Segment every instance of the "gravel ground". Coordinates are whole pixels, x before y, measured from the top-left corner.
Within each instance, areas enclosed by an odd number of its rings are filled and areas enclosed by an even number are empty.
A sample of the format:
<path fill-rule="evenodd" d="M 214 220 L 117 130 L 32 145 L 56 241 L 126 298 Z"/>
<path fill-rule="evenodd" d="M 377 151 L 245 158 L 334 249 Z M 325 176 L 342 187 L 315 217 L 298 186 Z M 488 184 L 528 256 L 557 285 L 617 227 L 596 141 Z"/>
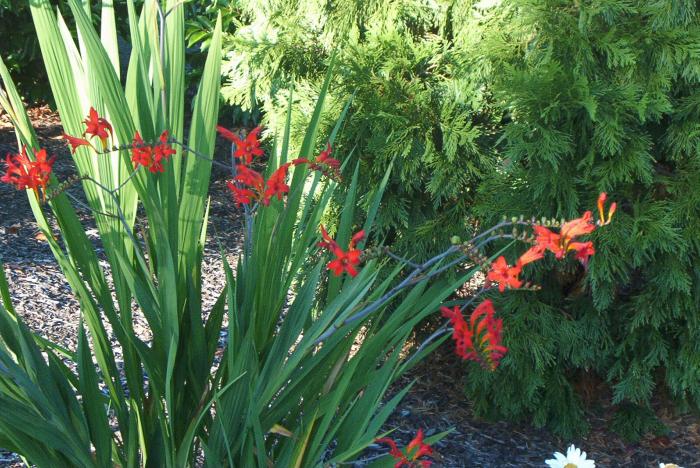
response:
<path fill-rule="evenodd" d="M 454 356 L 448 346 L 437 352 L 396 387 L 397 389 L 417 377 L 417 383 L 391 417 L 386 429 L 397 429 L 392 436 L 406 445 L 420 426 L 428 435 L 453 428 L 452 433 L 435 446 L 437 466 L 456 467 L 541 467 L 554 451 L 563 451 L 571 441 L 583 448 L 601 466 L 657 467 L 659 462 L 674 462 L 686 467 L 700 466 L 700 419 L 690 416 L 678 417 L 660 404 L 657 412 L 670 430 L 667 437 L 646 438 L 637 444 L 628 444 L 607 430 L 609 409 L 587 415 L 593 429 L 588 436 L 580 440 L 564 441 L 543 430 L 536 430 L 529 426 L 502 422 L 487 422 L 475 417 L 461 391 L 465 368 Z M 0 249 L 17 311 L 32 329 L 70 349 L 75 349 L 79 308 L 46 243 L 40 236 L 24 194 L 5 184 L 0 184 Z M 223 244 L 227 256 L 234 258 L 240 249 L 240 219 L 236 217 L 224 185 L 225 173 L 215 171 L 213 175 L 210 219 L 209 246 L 213 247 L 206 250 L 203 268 L 204 282 L 207 286 L 204 299 L 205 307 L 211 305 L 224 283 L 218 243 Z M 43 146 L 58 156 L 55 170 L 61 179 L 72 173 L 70 156 L 60 138 L 61 128 L 55 115 L 45 108 L 34 108 L 31 112 Z M 0 114 L 0 155 L 15 150 L 14 136 L 6 120 Z M 15 455 L 0 450 L 0 466 L 22 466 Z M 99 254 L 100 249 L 95 230 L 85 213 L 83 220 Z M 363 457 L 368 460 L 386 451 L 385 447 L 371 446 Z M 136 325 L 146 337 L 148 332 L 144 319 L 136 317 Z"/>

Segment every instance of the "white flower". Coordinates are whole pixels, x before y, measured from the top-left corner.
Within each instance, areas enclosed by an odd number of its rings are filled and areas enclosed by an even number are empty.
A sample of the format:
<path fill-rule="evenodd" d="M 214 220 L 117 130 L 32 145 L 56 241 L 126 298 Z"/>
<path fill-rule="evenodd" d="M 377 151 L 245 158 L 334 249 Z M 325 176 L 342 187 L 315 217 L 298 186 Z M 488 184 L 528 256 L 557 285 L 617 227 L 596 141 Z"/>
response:
<path fill-rule="evenodd" d="M 554 459 L 546 460 L 545 463 L 551 468 L 595 468 L 595 461 L 586 459 L 586 453 L 577 448 L 572 444 L 567 451 L 566 456 L 559 452 L 554 453 Z"/>
<path fill-rule="evenodd" d="M 672 463 L 667 464 L 665 463 L 659 463 L 659 468 L 683 468 L 676 464 Z"/>

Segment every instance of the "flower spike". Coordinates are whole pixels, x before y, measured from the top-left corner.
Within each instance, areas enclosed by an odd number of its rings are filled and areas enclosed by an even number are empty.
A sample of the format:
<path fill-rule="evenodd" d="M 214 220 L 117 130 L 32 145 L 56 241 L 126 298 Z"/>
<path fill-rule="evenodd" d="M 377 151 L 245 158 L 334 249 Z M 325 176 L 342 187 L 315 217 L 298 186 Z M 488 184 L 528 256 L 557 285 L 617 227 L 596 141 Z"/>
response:
<path fill-rule="evenodd" d="M 258 126 L 249 132 L 244 140 L 234 133 L 221 126 L 217 126 L 216 128 L 220 135 L 235 144 L 234 156 L 242 160 L 246 164 L 250 164 L 254 157 L 261 157 L 264 153 L 259 144 L 258 136 L 262 128 Z"/>
<path fill-rule="evenodd" d="M 35 160 L 33 161 L 28 157 L 26 145 L 22 147 L 21 153 L 13 155 L 7 154 L 6 159 L 7 172 L 0 178 L 0 182 L 8 183 L 13 185 L 19 190 L 32 189 L 38 198 L 39 194 L 39 187 L 43 190 L 41 199 L 45 199 L 45 195 L 46 187 L 49 182 L 55 157 L 49 158 L 45 149 L 41 149 L 35 153 Z"/>
<path fill-rule="evenodd" d="M 464 318 L 460 306 L 454 306 L 452 310 L 444 306 L 440 308 L 443 316 L 449 319 L 453 327 L 453 338 L 455 342 L 455 352 L 464 360 L 473 360 L 492 370 L 498 366 L 500 361 L 507 352 L 507 348 L 502 345 L 502 319 L 496 319 L 492 300 L 484 300 L 472 313 L 468 324 Z"/>

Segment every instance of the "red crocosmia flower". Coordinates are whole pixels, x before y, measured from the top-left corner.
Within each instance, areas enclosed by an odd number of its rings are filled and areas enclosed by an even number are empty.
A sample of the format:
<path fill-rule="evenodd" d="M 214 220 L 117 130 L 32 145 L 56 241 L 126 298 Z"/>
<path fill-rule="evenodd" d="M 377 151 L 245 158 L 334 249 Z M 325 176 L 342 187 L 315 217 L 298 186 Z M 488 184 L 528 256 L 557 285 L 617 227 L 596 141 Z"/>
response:
<path fill-rule="evenodd" d="M 535 245 L 522 254 L 519 258 L 516 264 L 521 267 L 528 264 L 541 259 L 544 257 L 544 250 L 540 245 Z"/>
<path fill-rule="evenodd" d="M 492 370 L 496 368 L 507 350 L 502 344 L 502 319 L 496 319 L 493 305 L 490 300 L 484 300 L 472 313 L 468 325 L 463 316 L 458 305 L 453 308 L 441 307 L 442 315 L 450 320 L 453 327 L 453 338 L 455 342 L 455 351 L 462 359 L 475 361 Z"/>
<path fill-rule="evenodd" d="M 165 172 L 162 163 L 163 159 L 169 161 L 171 155 L 176 154 L 176 150 L 171 147 L 168 141 L 168 131 L 164 130 L 159 138 L 160 143 L 153 148 L 153 165 L 148 169 L 152 172 Z"/>
<path fill-rule="evenodd" d="M 396 461 L 394 468 L 410 467 L 422 467 L 426 468 L 431 466 L 432 462 L 428 460 L 419 460 L 420 457 L 432 455 L 433 451 L 431 446 L 423 442 L 423 434 L 422 429 L 419 429 L 416 435 L 406 448 L 405 453 L 399 449 L 395 441 L 390 438 L 381 438 L 376 440 L 377 443 L 382 443 L 388 445 L 390 449 L 389 453 Z"/>
<path fill-rule="evenodd" d="M 422 456 L 429 455 L 433 453 L 431 446 L 423 442 L 424 437 L 422 429 L 419 429 L 416 435 L 412 441 L 408 445 L 406 449 L 408 453 L 412 458 L 412 460 L 416 460 Z"/>
<path fill-rule="evenodd" d="M 317 157 L 313 163 L 321 165 L 320 164 L 328 166 L 331 170 L 338 171 L 340 167 L 340 162 L 336 159 L 330 157 L 332 150 L 330 143 L 327 143 L 326 149 L 320 153 Z"/>
<path fill-rule="evenodd" d="M 258 191 L 262 191 L 264 184 L 264 180 L 261 174 L 254 170 L 249 168 L 246 166 L 241 164 L 236 166 L 236 172 L 235 181 L 239 182 L 244 185 L 251 187 Z"/>
<path fill-rule="evenodd" d="M 334 247 L 337 247 L 338 245 L 335 240 L 331 239 L 324 226 L 321 224 L 320 229 L 321 233 L 324 240 L 317 243 L 318 247 L 330 250 Z"/>
<path fill-rule="evenodd" d="M 291 164 L 295 165 L 308 164 L 310 169 L 320 171 L 327 177 L 336 179 L 340 179 L 340 162 L 337 160 L 330 157 L 332 150 L 329 142 L 327 148 L 318 155 L 315 160 L 312 161 L 306 158 L 297 158 L 291 161 Z"/>
<path fill-rule="evenodd" d="M 450 320 L 453 328 L 453 339 L 455 342 L 455 353 L 464 360 L 471 360 L 478 361 L 478 357 L 475 351 L 473 343 L 473 334 L 463 316 L 459 306 L 454 306 L 452 310 L 444 306 L 440 308 L 442 315 Z"/>
<path fill-rule="evenodd" d="M 588 234 L 594 231 L 596 227 L 592 220 L 592 211 L 586 211 L 582 217 L 566 222 L 561 226 L 560 235 L 563 241 L 563 246 L 566 246 L 573 239 L 582 235 Z"/>
<path fill-rule="evenodd" d="M 233 195 L 236 206 L 240 206 L 242 204 L 248 205 L 255 199 L 257 198 L 256 193 L 249 189 L 241 188 L 235 185 L 232 181 L 228 181 L 227 186 L 231 191 Z"/>
<path fill-rule="evenodd" d="M 570 245 L 577 237 L 588 234 L 594 231 L 596 227 L 592 220 L 592 212 L 587 210 L 582 217 L 566 222 L 561 226 L 560 233 L 557 234 L 542 226 L 537 225 L 533 228 L 536 235 L 536 245 L 543 250 L 548 250 L 554 253 L 557 258 L 562 259 L 572 249 Z"/>
<path fill-rule="evenodd" d="M 350 241 L 349 245 L 349 249 L 351 250 L 355 249 L 356 244 L 362 240 L 365 236 L 365 232 L 364 230 L 360 230 L 360 231 L 353 235 Z"/>
<path fill-rule="evenodd" d="M 595 250 L 593 244 L 590 240 L 586 242 L 573 242 L 569 245 L 569 249 L 576 251 L 575 258 L 578 260 L 585 266 L 587 266 L 590 257 L 595 254 Z"/>
<path fill-rule="evenodd" d="M 91 106 L 88 116 L 84 121 L 87 127 L 82 136 L 91 135 L 92 137 L 96 136 L 101 140 L 103 147 L 106 147 L 107 139 L 113 133 L 113 129 L 110 123 L 105 119 L 99 116 L 96 110 Z"/>
<path fill-rule="evenodd" d="M 71 154 L 75 154 L 76 149 L 81 146 L 88 146 L 92 147 L 89 141 L 81 138 L 71 136 L 65 133 L 61 136 L 68 142 L 71 147 Z"/>
<path fill-rule="evenodd" d="M 336 258 L 328 263 L 327 267 L 338 277 L 345 271 L 354 278 L 358 273 L 355 267 L 360 263 L 362 250 L 356 248 L 356 243 L 363 239 L 365 235 L 364 229 L 352 236 L 348 247 L 348 251 L 344 251 L 335 240 L 330 237 L 324 227 L 321 224 L 320 228 L 322 236 L 324 240 L 317 244 L 320 248 L 328 249 Z"/>
<path fill-rule="evenodd" d="M 139 165 L 147 168 L 151 173 L 164 172 L 163 160 L 168 160 L 176 151 L 168 144 L 168 130 L 162 132 L 157 145 L 153 146 L 145 144 L 138 131 L 135 134 L 132 144 L 132 161 L 137 168 Z"/>
<path fill-rule="evenodd" d="M 38 189 L 41 188 L 45 190 L 50 178 L 55 157 L 49 158 L 45 149 L 41 149 L 35 153 L 35 160 L 33 161 L 27 156 L 26 146 L 24 146 L 19 154 L 12 155 L 8 154 L 6 160 L 7 171 L 0 179 L 0 181 L 6 183 L 14 185 L 18 190 L 31 189 L 39 196 Z"/>
<path fill-rule="evenodd" d="M 332 150 L 330 143 L 327 143 L 327 148 L 319 154 L 314 161 L 310 165 L 311 170 L 320 170 L 326 177 L 340 179 L 340 162 L 336 159 L 330 157 Z"/>
<path fill-rule="evenodd" d="M 405 458 L 404 454 L 401 452 L 396 443 L 393 439 L 386 437 L 388 438 L 382 438 L 376 439 L 375 443 L 381 443 L 389 445 L 390 449 L 390 455 L 396 458 Z"/>
<path fill-rule="evenodd" d="M 616 210 L 617 205 L 614 201 L 610 206 L 607 217 L 606 219 L 605 214 L 604 206 L 607 199 L 607 194 L 603 191 L 599 196 L 597 204 L 600 218 L 599 222 L 600 226 L 610 224 L 612 217 Z"/>
<path fill-rule="evenodd" d="M 233 155 L 246 163 L 244 164 L 250 164 L 254 156 L 262 156 L 264 153 L 260 147 L 260 143 L 258 139 L 258 135 L 261 131 L 261 127 L 257 127 L 249 132 L 245 139 L 242 139 L 232 132 L 221 126 L 217 126 L 217 130 L 222 136 L 235 144 L 236 148 Z"/>
<path fill-rule="evenodd" d="M 240 140 L 240 138 L 234 133 L 222 126 L 218 125 L 217 125 L 216 129 L 219 134 L 226 139 L 232 142 L 236 142 L 236 140 Z"/>
<path fill-rule="evenodd" d="M 486 364 L 493 370 L 497 367 L 502 357 L 506 354 L 507 350 L 502 344 L 502 319 L 496 319 L 493 304 L 491 300 L 484 300 L 473 312 L 470 319 L 470 325 L 474 333 L 474 340 L 478 341 L 482 352 L 486 358 Z"/>
<path fill-rule="evenodd" d="M 340 248 L 336 246 L 331 250 L 336 257 L 335 259 L 328 263 L 328 267 L 336 276 L 340 276 L 345 271 L 352 277 L 354 277 L 359 273 L 355 267 L 358 263 L 359 265 L 362 251 L 356 249 L 345 252 Z"/>
<path fill-rule="evenodd" d="M 504 256 L 500 256 L 497 260 L 492 263 L 490 270 L 487 275 L 487 280 L 499 283 L 499 291 L 504 293 L 506 287 L 516 289 L 522 286 L 523 282 L 518 277 L 521 271 L 521 265 L 517 265 L 513 267 L 509 266 L 506 261 Z"/>
<path fill-rule="evenodd" d="M 145 144 L 138 131 L 137 131 L 132 142 L 132 161 L 136 167 L 141 166 L 149 168 L 153 165 L 154 158 L 153 157 L 153 150 L 150 146 Z"/>
<path fill-rule="evenodd" d="M 559 259 L 563 254 L 560 244 L 560 235 L 551 231 L 547 228 L 536 224 L 533 228 L 536 236 L 536 246 L 543 251 L 548 250 L 556 254 Z"/>
<path fill-rule="evenodd" d="M 276 170 L 266 182 L 261 174 L 243 164 L 236 165 L 237 172 L 233 181 L 228 182 L 227 184 L 234 194 L 237 204 L 248 204 L 254 201 L 260 201 L 265 206 L 269 205 L 271 199 L 276 196 L 280 201 L 284 194 L 289 192 L 289 187 L 285 182 L 288 170 L 291 163 L 286 163 Z M 234 182 L 241 185 L 235 185 Z"/>
<path fill-rule="evenodd" d="M 269 205 L 271 198 L 276 196 L 278 200 L 282 200 L 282 196 L 289 191 L 290 187 L 285 183 L 290 162 L 279 167 L 269 178 L 266 183 L 266 187 L 262 201 L 263 205 Z"/>

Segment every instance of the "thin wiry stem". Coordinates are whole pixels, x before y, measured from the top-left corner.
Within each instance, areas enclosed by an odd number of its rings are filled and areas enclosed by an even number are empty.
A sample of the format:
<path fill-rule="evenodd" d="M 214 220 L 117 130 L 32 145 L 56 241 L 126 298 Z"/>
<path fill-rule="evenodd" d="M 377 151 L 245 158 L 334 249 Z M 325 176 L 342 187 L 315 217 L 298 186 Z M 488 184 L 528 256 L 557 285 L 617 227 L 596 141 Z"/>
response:
<path fill-rule="evenodd" d="M 467 301 L 464 303 L 460 309 L 460 312 L 463 314 L 467 307 L 468 307 L 479 298 L 482 294 L 490 289 L 490 287 L 488 287 L 484 286 Z"/>
<path fill-rule="evenodd" d="M 458 251 L 458 246 L 452 246 L 444 252 L 428 260 L 413 270 L 404 280 L 371 304 L 346 319 L 340 324 L 333 324 L 314 341 L 314 345 L 318 344 L 330 337 L 334 333 L 339 329 L 351 323 L 366 317 L 390 300 L 393 296 L 406 287 L 418 283 L 413 281 L 418 275 L 435 264 Z"/>
<path fill-rule="evenodd" d="M 448 321 L 444 324 L 433 333 L 424 341 L 421 344 L 408 360 L 404 364 L 404 366 L 409 366 L 420 354 L 426 347 L 436 339 L 448 332 L 452 330 L 449 328 L 450 322 Z"/>
<path fill-rule="evenodd" d="M 384 248 L 384 253 L 395 260 L 408 265 L 412 267 L 413 268 L 418 268 L 419 266 L 418 264 L 402 257 L 392 252 L 387 248 Z"/>
<path fill-rule="evenodd" d="M 76 204 L 86 209 L 95 214 L 118 219 L 118 216 L 111 213 L 103 212 L 94 209 L 80 200 L 74 195 L 68 192 L 65 192 L 67 196 L 73 200 Z"/>
<path fill-rule="evenodd" d="M 451 246 L 449 249 L 419 265 L 400 283 L 375 301 L 338 324 L 334 323 L 313 342 L 314 346 L 328 338 L 341 328 L 354 322 L 365 318 L 390 300 L 401 290 L 407 287 L 426 281 L 435 277 L 454 266 L 468 259 L 469 256 L 463 255 L 443 266 L 425 275 L 419 275 L 442 260 L 459 251 L 459 246 Z M 475 249 L 481 248 L 491 241 L 506 238 L 512 238 L 515 236 L 509 235 L 497 235 L 488 238 L 475 246 Z"/>
<path fill-rule="evenodd" d="M 137 173 L 139 169 L 137 168 L 132 171 L 132 172 L 123 182 L 114 189 L 113 190 L 115 194 L 117 192 L 126 185 Z"/>

